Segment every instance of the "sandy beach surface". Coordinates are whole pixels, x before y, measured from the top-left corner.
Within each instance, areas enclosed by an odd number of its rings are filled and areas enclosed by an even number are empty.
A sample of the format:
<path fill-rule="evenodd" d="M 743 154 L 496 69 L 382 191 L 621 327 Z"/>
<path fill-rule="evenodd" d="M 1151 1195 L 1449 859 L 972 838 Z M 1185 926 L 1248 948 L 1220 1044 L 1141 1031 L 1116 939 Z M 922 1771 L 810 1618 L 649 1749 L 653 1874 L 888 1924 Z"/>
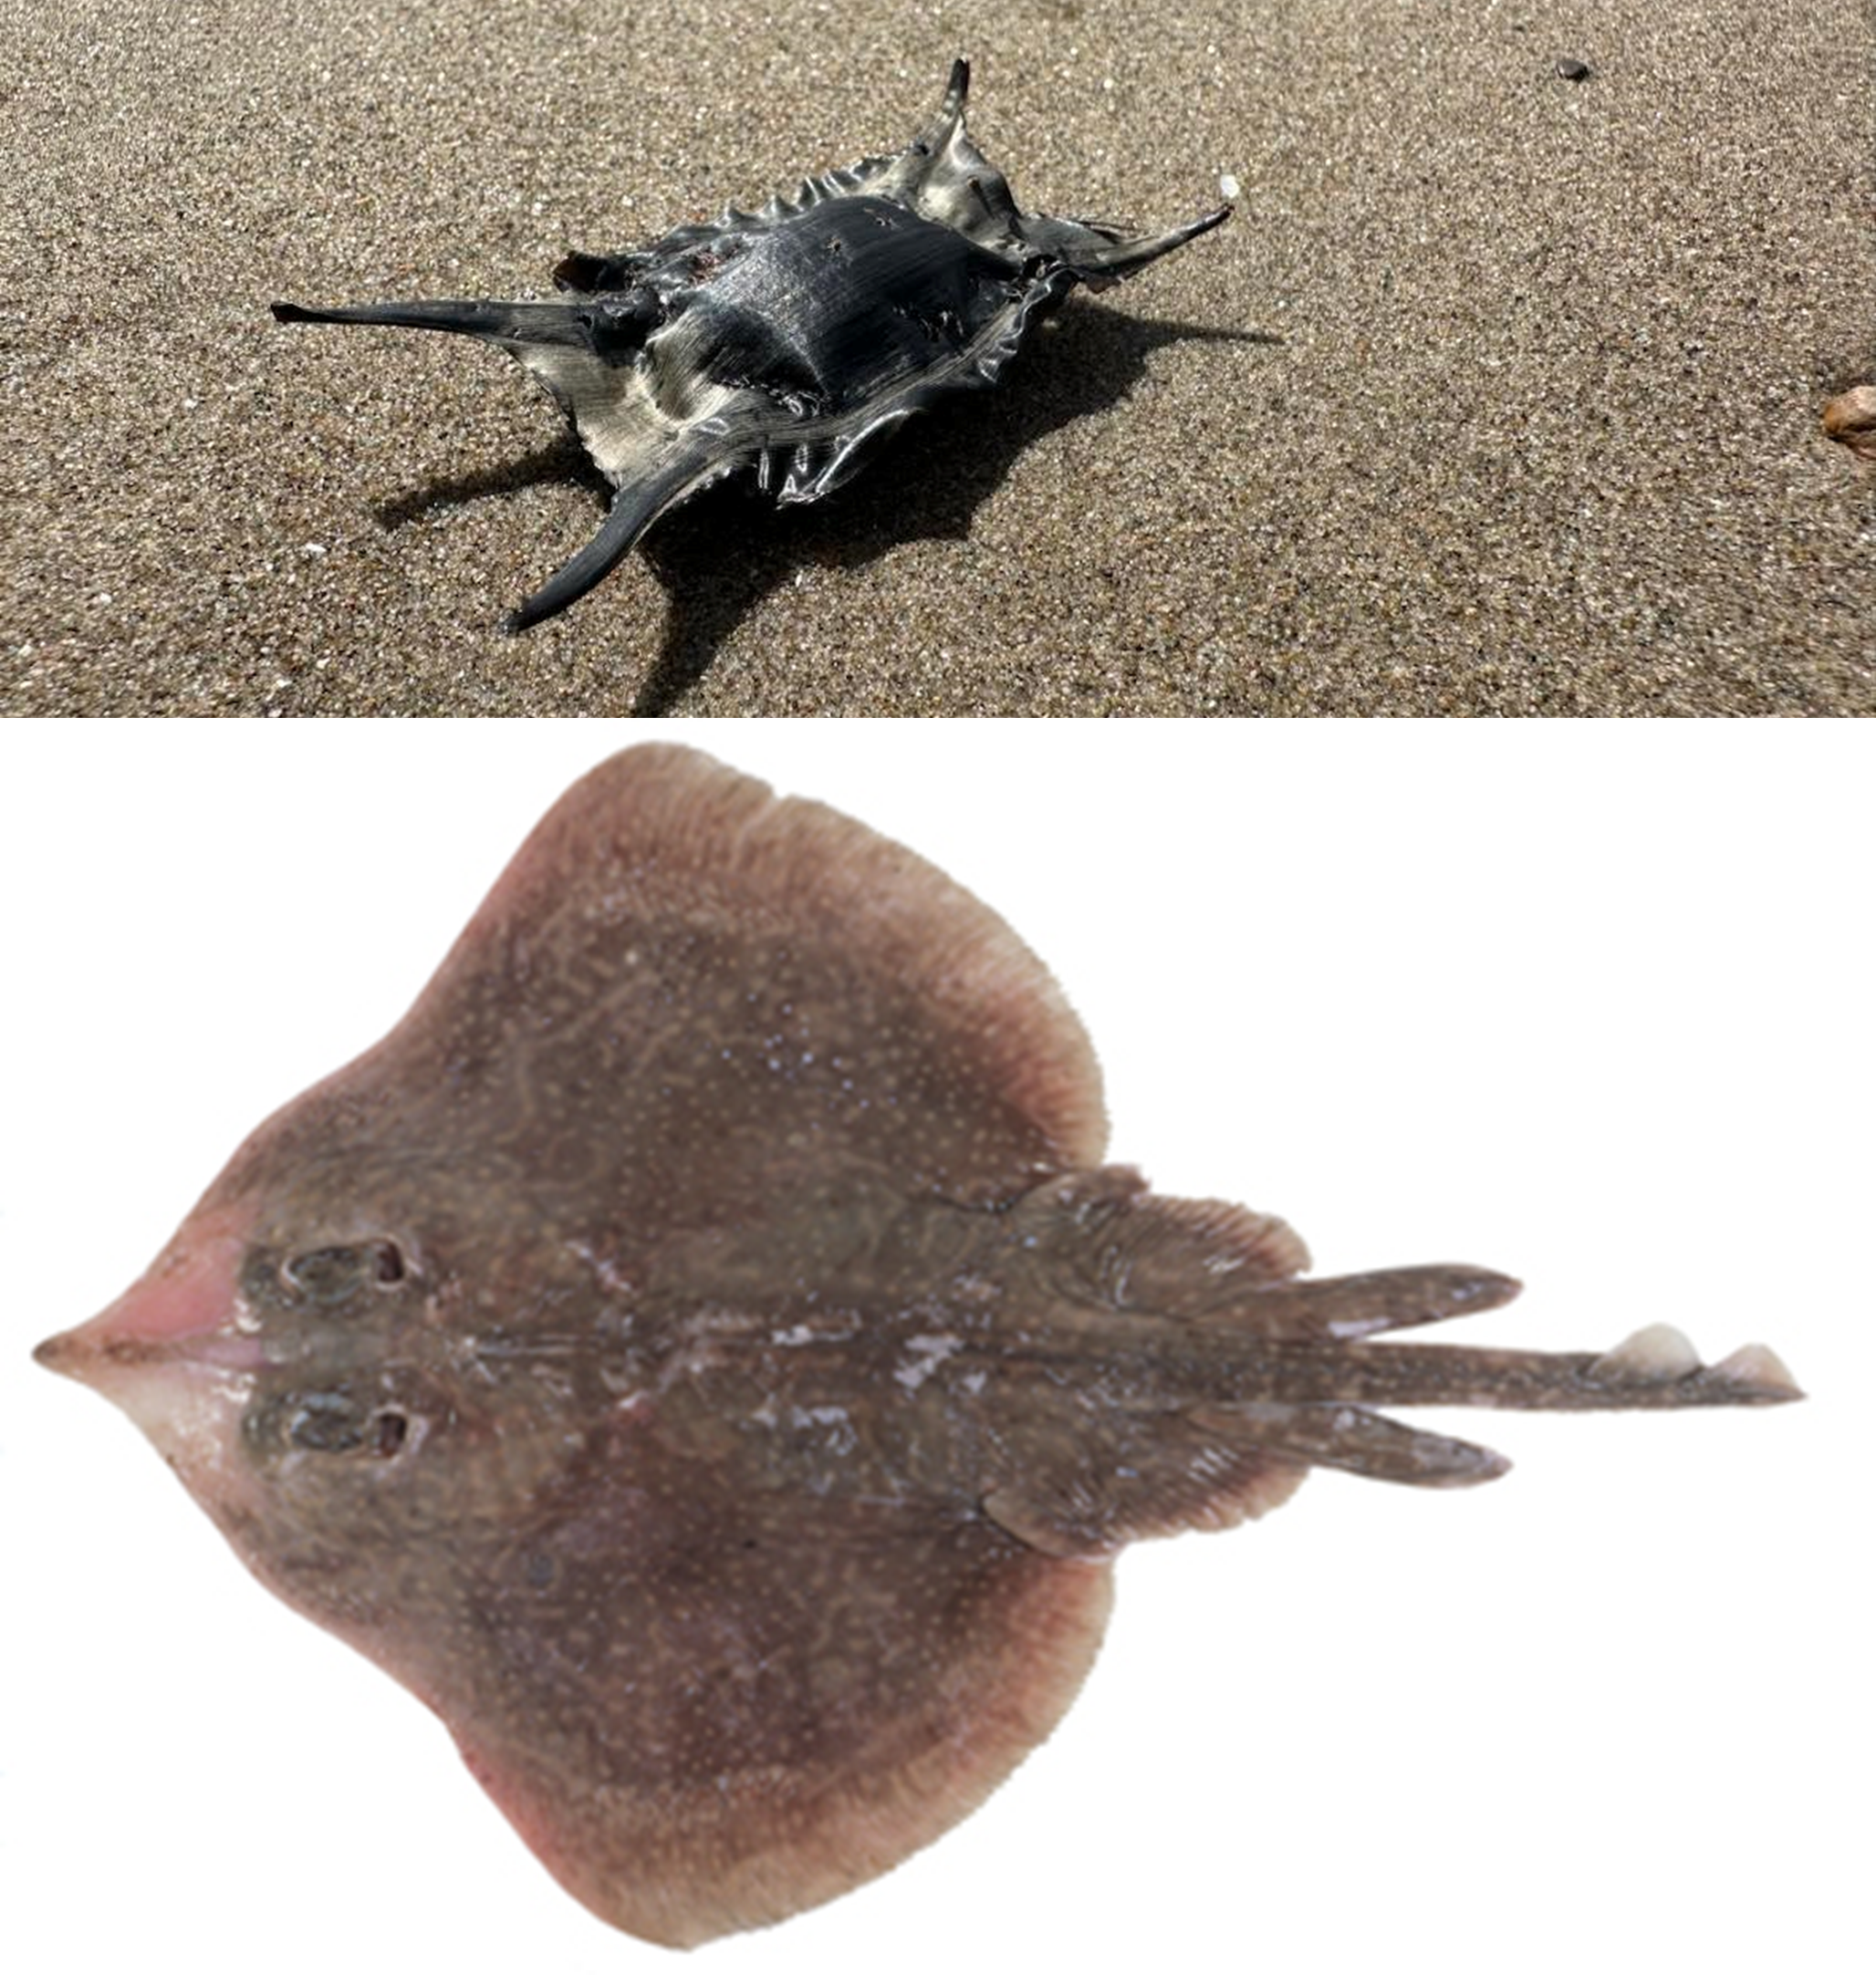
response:
<path fill-rule="evenodd" d="M 0 1 L 6 170 L 0 199 L 0 707 L 19 713 L 1865 713 L 1876 708 L 1876 470 L 1822 435 L 1823 405 L 1876 370 L 1876 15 L 1853 0 L 1431 0 L 1003 1 L 997 6 L 567 0 Z M 726 488 L 672 515 L 598 593 L 558 621 L 515 639 L 498 619 L 593 531 L 606 496 L 551 404 L 501 355 L 453 338 L 277 327 L 267 302 L 541 294 L 568 248 L 611 251 L 906 139 L 932 111 L 954 52 L 974 57 L 972 130 L 1027 207 L 1164 225 L 1214 204 L 1221 172 L 1243 187 L 1233 223 L 1100 300 L 1076 296 L 995 391 L 922 420 L 836 499 L 785 513 Z"/>

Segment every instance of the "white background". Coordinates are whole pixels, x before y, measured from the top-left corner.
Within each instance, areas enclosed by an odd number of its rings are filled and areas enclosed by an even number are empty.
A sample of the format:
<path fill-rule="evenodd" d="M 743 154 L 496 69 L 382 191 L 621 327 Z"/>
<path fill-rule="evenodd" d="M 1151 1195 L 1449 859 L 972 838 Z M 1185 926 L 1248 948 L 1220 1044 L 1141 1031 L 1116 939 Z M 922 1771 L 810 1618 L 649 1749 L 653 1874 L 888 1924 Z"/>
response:
<path fill-rule="evenodd" d="M 1232 1196 L 1292 1218 L 1325 1271 L 1459 1258 L 1522 1275 L 1527 1296 L 1470 1327 L 1479 1341 L 1600 1348 L 1646 1321 L 1679 1322 L 1711 1358 L 1752 1337 L 1772 1341 L 1813 1397 L 1779 1411 L 1602 1419 L 1420 1415 L 1513 1454 L 1516 1472 L 1483 1491 L 1440 1495 L 1319 1474 L 1263 1525 L 1131 1552 L 1103 1662 L 1056 1737 L 970 1822 L 884 1880 L 812 1916 L 701 1951 L 713 1973 L 1231 1968 L 1276 1971 L 1755 1970 L 1847 1966 L 1867 1951 L 1871 1738 L 1871 735 L 1852 726 L 877 726 L 766 723 L 674 733 L 909 842 L 1003 911 L 1062 979 L 1102 1054 L 1119 1156 L 1169 1190 Z M 386 1679 L 259 1591 L 125 1420 L 26 1359 L 32 1343 L 93 1313 L 138 1274 L 250 1126 L 395 1022 L 525 831 L 578 772 L 637 734 L 622 726 L 13 726 L 0 733 L 5 1083 L 0 1091 L 0 1492 L 5 1512 L 4 1953 L 16 1970 L 651 1971 L 669 1958 L 603 1928 L 557 1889 L 461 1769 L 442 1727 Z"/>

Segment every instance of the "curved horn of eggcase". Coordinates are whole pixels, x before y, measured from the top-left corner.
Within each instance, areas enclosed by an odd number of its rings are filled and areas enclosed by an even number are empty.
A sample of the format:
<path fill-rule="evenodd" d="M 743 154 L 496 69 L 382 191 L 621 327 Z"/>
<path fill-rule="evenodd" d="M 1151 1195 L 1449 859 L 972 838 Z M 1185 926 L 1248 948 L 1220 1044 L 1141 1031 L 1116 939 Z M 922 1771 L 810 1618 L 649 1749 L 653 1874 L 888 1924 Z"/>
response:
<path fill-rule="evenodd" d="M 275 319 L 284 324 L 377 327 L 422 329 L 469 336 L 506 345 L 549 344 L 579 346 L 586 340 L 580 313 L 577 306 L 552 302 L 512 302 L 464 299 L 364 304 L 316 308 L 277 300 L 269 306 Z"/>
<path fill-rule="evenodd" d="M 618 486 L 607 515 L 595 535 L 504 620 L 504 629 L 515 635 L 554 615 L 583 597 L 618 565 L 662 512 L 735 468 L 735 459 L 725 460 L 708 447 L 678 445 L 668 461 L 644 477 Z"/>

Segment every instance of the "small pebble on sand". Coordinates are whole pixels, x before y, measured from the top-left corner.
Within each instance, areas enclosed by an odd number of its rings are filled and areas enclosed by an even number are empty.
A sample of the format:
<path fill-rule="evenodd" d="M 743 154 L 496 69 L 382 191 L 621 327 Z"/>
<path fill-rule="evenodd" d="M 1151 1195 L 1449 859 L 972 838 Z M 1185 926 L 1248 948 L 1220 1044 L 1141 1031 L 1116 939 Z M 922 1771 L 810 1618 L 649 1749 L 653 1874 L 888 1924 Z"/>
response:
<path fill-rule="evenodd" d="M 1849 447 L 1860 458 L 1876 463 L 1876 384 L 1865 383 L 1851 388 L 1832 400 L 1825 408 L 1822 421 L 1826 434 Z"/>

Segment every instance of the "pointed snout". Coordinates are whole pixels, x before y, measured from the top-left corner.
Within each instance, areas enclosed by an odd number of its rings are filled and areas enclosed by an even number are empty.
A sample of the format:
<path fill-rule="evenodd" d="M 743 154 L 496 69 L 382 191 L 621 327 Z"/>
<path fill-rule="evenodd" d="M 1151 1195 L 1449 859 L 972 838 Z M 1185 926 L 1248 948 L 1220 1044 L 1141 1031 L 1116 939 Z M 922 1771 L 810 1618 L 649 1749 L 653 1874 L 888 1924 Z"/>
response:
<path fill-rule="evenodd" d="M 99 1315 L 40 1345 L 34 1354 L 37 1363 L 89 1387 L 128 1416 L 218 1522 L 257 1507 L 255 1481 L 240 1455 L 243 1419 L 266 1358 L 257 1325 L 241 1291 L 253 1216 L 251 1207 L 198 1210 L 145 1275 Z"/>
<path fill-rule="evenodd" d="M 41 1343 L 32 1354 L 38 1364 L 91 1387 L 142 1421 L 134 1396 L 137 1386 L 167 1367 L 250 1373 L 264 1364 L 259 1341 L 247 1325 L 238 1293 L 245 1242 L 245 1216 L 225 1213 L 193 1218 L 142 1278 L 98 1316 Z"/>

